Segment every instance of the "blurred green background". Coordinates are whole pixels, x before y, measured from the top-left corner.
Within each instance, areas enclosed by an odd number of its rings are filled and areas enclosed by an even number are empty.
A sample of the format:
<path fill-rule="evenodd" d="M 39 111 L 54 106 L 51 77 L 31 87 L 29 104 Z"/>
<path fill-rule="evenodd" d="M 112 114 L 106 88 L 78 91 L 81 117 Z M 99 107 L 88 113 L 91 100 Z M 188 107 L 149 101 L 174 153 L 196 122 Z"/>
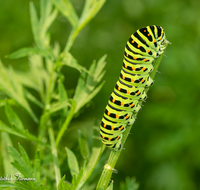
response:
<path fill-rule="evenodd" d="M 104 108 L 118 78 L 122 63 L 124 47 L 129 36 L 138 29 L 147 25 L 161 25 L 165 30 L 167 38 L 172 44 L 168 46 L 156 76 L 155 81 L 148 94 L 148 98 L 139 114 L 130 134 L 120 158 L 116 166 L 118 173 L 113 173 L 114 185 L 115 189 L 117 190 L 120 182 L 125 180 L 126 176 L 135 176 L 140 184 L 140 190 L 196 190 L 200 189 L 200 81 L 200 66 L 199 62 L 200 46 L 200 0 L 125 0 L 111 0 L 106 2 L 103 8 L 97 15 L 81 33 L 76 40 L 71 52 L 80 64 L 88 68 L 91 63 L 94 59 L 98 60 L 102 55 L 107 54 L 107 59 L 106 74 L 104 79 L 106 82 L 103 88 L 88 107 L 71 123 L 71 128 L 77 136 L 77 127 L 86 132 L 88 127 L 92 127 L 95 118 L 100 120 L 103 114 Z M 15 69 L 26 70 L 27 66 L 27 59 L 11 60 L 5 59 L 4 56 L 20 48 L 33 45 L 33 40 L 29 18 L 29 0 L 20 0 L 16 1 L 10 0 L 4 1 L 0 0 L 0 57 L 5 65 L 11 64 Z M 56 40 L 60 42 L 63 49 L 71 28 L 70 24 L 64 17 L 60 15 L 52 26 L 50 30 L 52 37 L 52 43 Z M 63 71 L 66 77 L 65 81 L 67 89 L 72 92 L 76 85 L 79 74 L 76 70 L 64 67 Z M 23 119 L 31 131 L 34 131 L 36 126 L 28 115 L 23 111 Z M 84 2 L 81 0 L 72 0 L 73 5 L 80 15 Z M 39 0 L 33 0 L 37 8 L 39 4 Z M 1 114 L 3 110 L 1 107 Z M 31 156 L 31 149 L 29 153 Z M 35 110 L 38 111 L 36 106 Z"/>

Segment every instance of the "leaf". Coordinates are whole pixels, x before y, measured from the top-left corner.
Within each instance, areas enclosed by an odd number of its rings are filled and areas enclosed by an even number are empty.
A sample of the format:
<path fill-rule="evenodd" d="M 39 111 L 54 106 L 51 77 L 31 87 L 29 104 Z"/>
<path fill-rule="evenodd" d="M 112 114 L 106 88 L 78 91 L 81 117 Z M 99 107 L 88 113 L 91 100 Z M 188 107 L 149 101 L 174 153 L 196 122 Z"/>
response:
<path fill-rule="evenodd" d="M 40 141 L 37 137 L 30 133 L 29 132 L 27 129 L 26 130 L 22 132 L 26 138 L 27 140 L 39 143 L 44 145 L 49 148 L 50 148 L 49 145 L 44 142 Z"/>
<path fill-rule="evenodd" d="M 104 67 L 105 67 L 105 60 L 106 56 L 103 56 L 97 63 L 95 62 L 92 63 L 90 67 L 89 72 L 93 74 L 91 75 L 89 75 L 83 72 L 80 76 L 78 82 L 73 99 L 77 102 L 77 104 L 75 112 L 76 113 L 86 104 L 100 91 L 104 83 L 103 81 L 99 86 L 100 79 L 101 80 L 105 73 L 106 72 L 102 72 Z"/>
<path fill-rule="evenodd" d="M 62 52 L 61 59 L 61 64 L 64 65 L 77 69 L 79 72 L 85 71 L 85 72 L 90 74 L 88 70 L 81 66 L 75 58 L 68 52 L 64 52 L 63 54 Z"/>
<path fill-rule="evenodd" d="M 15 163 L 15 162 L 11 164 L 20 172 L 24 175 L 24 177 L 30 178 L 34 176 L 33 175 L 32 169 L 29 164 L 26 163 L 28 163 L 27 158 L 29 161 L 29 157 L 28 159 L 27 156 L 26 157 L 24 151 L 21 156 L 19 153 L 14 147 L 10 146 L 9 147 L 10 154 L 17 163 Z M 23 151 L 22 149 L 21 151 Z"/>
<path fill-rule="evenodd" d="M 51 0 L 51 1 L 58 9 L 69 21 L 74 28 L 78 25 L 78 21 L 79 19 L 70 1 L 68 0 Z"/>
<path fill-rule="evenodd" d="M 82 28 L 97 14 L 102 7 L 106 1 L 107 0 L 86 0 L 85 4 L 81 17 L 79 25 L 80 28 Z"/>
<path fill-rule="evenodd" d="M 93 74 L 96 81 L 98 81 L 98 82 L 102 79 L 102 75 L 101 77 L 104 68 L 105 68 L 106 63 L 105 60 L 107 56 L 108 55 L 104 55 L 104 56 L 100 58 L 100 59 L 97 63 L 96 70 L 95 68 L 95 73 Z M 103 75 L 105 74 L 104 72 Z M 99 79 L 100 77 L 100 80 Z"/>
<path fill-rule="evenodd" d="M 82 176 L 77 189 L 79 188 L 79 190 L 91 175 L 95 168 L 104 150 L 104 145 L 103 147 L 99 137 L 99 130 L 95 130 L 98 128 L 99 128 L 99 123 L 95 121 L 93 129 L 93 142 L 94 140 L 93 144 L 92 153 L 86 166 L 84 169 L 83 176 Z M 98 139 L 97 136 L 97 134 L 98 135 Z M 98 134 L 97 133 L 98 131 Z"/>
<path fill-rule="evenodd" d="M 30 67 L 29 72 L 23 77 L 30 78 L 31 80 L 34 84 L 35 89 L 37 90 L 40 95 L 42 101 L 44 102 L 45 96 L 45 87 L 48 88 L 50 78 L 50 74 L 46 71 L 43 61 L 44 62 L 42 57 L 38 55 L 31 55 L 33 56 L 29 56 L 29 65 Z M 45 59 L 48 60 L 50 59 Z"/>
<path fill-rule="evenodd" d="M 35 42 L 40 49 L 42 49 L 42 44 L 41 44 L 39 36 L 40 36 L 40 31 L 39 33 L 40 29 L 39 22 L 37 15 L 37 12 L 33 3 L 34 2 L 30 2 L 30 7 L 29 7 L 31 22 L 31 24 L 33 35 Z"/>
<path fill-rule="evenodd" d="M 126 177 L 125 182 L 126 183 L 122 182 L 120 184 L 120 190 L 138 190 L 139 186 L 139 184 L 137 183 L 135 178 Z"/>
<path fill-rule="evenodd" d="M 15 184 L 4 181 L 0 181 L 0 187 L 2 187 L 13 188 L 11 187 L 24 190 L 26 190 L 28 189 L 22 186 L 20 185 L 22 184 Z"/>
<path fill-rule="evenodd" d="M 8 102 L 10 106 L 11 105 L 18 106 L 18 104 L 15 100 L 11 99 L 3 99 L 5 100 L 0 100 L 0 107 L 7 105 L 6 104 L 6 102 Z"/>
<path fill-rule="evenodd" d="M 34 179 L 33 181 L 27 181 L 26 183 L 23 181 L 15 182 L 18 184 L 20 184 L 20 186 L 25 188 L 27 190 L 49 190 L 46 185 L 40 184 L 39 185 L 35 183 Z"/>
<path fill-rule="evenodd" d="M 7 101 L 5 107 L 5 112 L 8 119 L 11 125 L 13 124 L 18 128 L 22 130 L 23 130 L 25 129 L 21 121 L 17 115 L 13 110 Z"/>
<path fill-rule="evenodd" d="M 0 79 L 0 90 L 2 91 L 17 102 L 18 102 L 19 106 L 20 105 L 28 112 L 35 122 L 38 122 L 38 120 L 24 96 L 24 91 L 23 87 L 16 76 L 14 71 L 13 71 L 11 67 L 8 71 L 7 67 L 6 69 L 0 60 L 0 68 L 1 72 Z"/>
<path fill-rule="evenodd" d="M 11 145 L 12 147 L 12 142 L 10 137 L 9 134 L 5 133 L 6 132 L 1 132 L 1 152 L 3 164 L 4 172 L 4 174 L 9 175 L 16 174 L 17 172 L 17 170 L 9 163 L 14 161 L 13 159 L 8 152 L 8 145 Z"/>
<path fill-rule="evenodd" d="M 41 141 L 36 137 L 28 132 L 28 130 L 24 130 L 24 131 L 19 128 L 18 128 L 14 125 L 12 125 L 13 128 L 12 129 L 5 124 L 0 120 L 0 131 L 8 133 L 19 137 L 22 138 L 35 142 L 40 143 L 44 145 L 47 145 L 48 148 L 49 146 L 47 144 L 42 142 L 43 141 Z"/>
<path fill-rule="evenodd" d="M 59 101 L 60 103 L 64 101 L 69 101 L 67 93 L 67 91 L 66 91 L 64 86 L 62 82 L 61 81 L 60 79 L 58 82 L 58 89 Z M 65 118 L 66 116 L 68 111 L 68 107 L 67 107 L 63 109 L 63 114 Z"/>
<path fill-rule="evenodd" d="M 40 154 L 39 149 L 36 153 L 36 156 L 34 164 L 34 175 L 35 179 L 39 184 L 40 180 L 40 174 L 41 176 L 40 171 Z"/>
<path fill-rule="evenodd" d="M 93 144 L 92 153 L 89 160 L 85 170 L 87 170 L 89 176 L 91 174 L 99 160 L 104 150 L 102 147 L 102 144 L 99 138 L 99 130 L 97 130 L 99 127 L 99 123 L 96 121 L 95 121 L 93 129 Z"/>
<path fill-rule="evenodd" d="M 75 155 L 71 150 L 66 147 L 66 149 L 65 147 L 67 153 L 68 165 L 70 170 L 71 176 L 75 175 L 78 176 L 79 172 L 79 167 L 77 159 Z"/>
<path fill-rule="evenodd" d="M 32 95 L 29 91 L 25 90 L 24 93 L 27 99 L 28 99 L 32 102 L 34 103 L 41 108 L 44 108 L 44 106 L 40 101 L 35 98 L 36 97 Z"/>
<path fill-rule="evenodd" d="M 90 92 L 90 94 L 86 92 L 81 92 L 83 93 L 79 94 L 79 96 L 74 98 L 77 102 L 77 98 L 78 100 L 77 106 L 75 112 L 76 113 L 77 113 L 81 107 L 82 107 L 94 97 L 95 97 L 98 92 L 100 91 L 103 86 L 105 82 L 102 82 L 94 91 L 93 90 L 91 94 Z"/>
<path fill-rule="evenodd" d="M 23 138 L 27 138 L 25 136 L 15 131 L 9 127 L 0 120 L 0 131 L 2 131 L 13 135 Z"/>
<path fill-rule="evenodd" d="M 68 100 L 68 96 L 64 86 L 62 82 L 59 80 L 58 85 L 59 99 L 60 102 L 67 100 Z"/>
<path fill-rule="evenodd" d="M 26 164 L 27 170 L 28 168 L 31 172 L 32 170 L 29 158 L 24 148 L 18 143 L 18 145 L 21 155 L 23 158 Z"/>
<path fill-rule="evenodd" d="M 55 19 L 57 15 L 57 10 L 55 9 L 51 14 L 52 7 L 51 3 L 49 1 L 45 0 L 44 0 L 40 3 L 41 7 L 41 17 L 42 18 L 38 19 L 37 12 L 32 1 L 30 4 L 30 9 L 31 23 L 34 39 L 37 46 L 40 50 L 45 51 L 45 55 L 44 56 L 42 52 L 42 56 L 48 57 L 53 60 L 55 59 L 54 55 L 50 46 L 50 36 L 48 32 L 47 34 L 47 31 Z"/>
<path fill-rule="evenodd" d="M 81 153 L 81 155 L 82 155 L 84 159 L 88 160 L 90 156 L 90 153 L 88 143 L 86 139 L 83 135 L 80 130 L 78 131 L 79 135 L 79 139 L 78 140 Z"/>
<path fill-rule="evenodd" d="M 39 49 L 32 47 L 24 47 L 26 48 L 22 48 L 6 56 L 6 58 L 15 59 L 21 58 L 37 54 L 37 55 L 41 55 L 43 57 L 50 58 L 50 57 L 49 53 L 44 50 Z"/>
<path fill-rule="evenodd" d="M 80 189 L 79 186 L 80 181 L 83 175 L 84 170 L 82 169 L 84 168 L 81 168 L 79 173 L 78 176 L 74 175 L 73 174 L 72 181 L 72 185 L 73 189 Z"/>
<path fill-rule="evenodd" d="M 110 184 L 106 189 L 107 190 L 113 190 L 113 179 Z"/>
<path fill-rule="evenodd" d="M 64 181 L 65 179 L 65 174 L 60 181 L 58 186 L 58 190 L 73 190 L 72 186 Z"/>
<path fill-rule="evenodd" d="M 66 101 L 54 103 L 50 109 L 48 110 L 48 114 L 51 114 L 60 110 L 62 110 L 62 109 L 67 107 L 71 105 L 70 104 L 66 99 Z"/>
<path fill-rule="evenodd" d="M 46 0 L 42 0 L 40 4 L 40 10 L 41 14 L 40 23 L 40 39 L 44 47 L 48 47 L 49 45 L 50 39 L 47 34 L 47 31 L 55 19 L 57 15 L 58 12 L 57 9 L 54 9 L 53 13 L 52 10 L 52 5 L 50 1 Z"/>
<path fill-rule="evenodd" d="M 45 186 L 41 186 L 39 181 L 35 181 L 34 174 L 33 175 L 33 170 L 30 164 L 30 161 L 26 152 L 22 146 L 20 145 L 19 144 L 19 149 L 21 154 L 19 154 L 19 153 L 14 147 L 10 146 L 9 147 L 10 154 L 14 159 L 17 162 L 12 162 L 11 164 L 21 173 L 24 175 L 22 177 L 20 174 L 16 174 L 13 176 L 15 176 L 17 181 L 15 183 L 19 184 L 22 188 L 23 187 L 28 190 L 39 190 L 37 189 L 44 190 L 48 190 Z M 32 179 L 31 181 L 27 181 L 25 184 L 24 181 L 17 180 L 24 177 L 27 178 Z M 40 185 L 40 189 L 39 187 Z"/>

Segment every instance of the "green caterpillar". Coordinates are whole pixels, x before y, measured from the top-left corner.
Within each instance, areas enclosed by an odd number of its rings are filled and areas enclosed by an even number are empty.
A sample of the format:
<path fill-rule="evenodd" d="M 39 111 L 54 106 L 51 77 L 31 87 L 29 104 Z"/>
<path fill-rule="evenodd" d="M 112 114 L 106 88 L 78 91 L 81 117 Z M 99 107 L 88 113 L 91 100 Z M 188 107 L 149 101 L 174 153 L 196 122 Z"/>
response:
<path fill-rule="evenodd" d="M 142 28 L 133 33 L 127 42 L 125 49 L 122 69 L 120 75 L 120 76 L 110 97 L 103 116 L 100 126 L 100 134 L 102 142 L 108 147 L 116 151 L 121 149 L 121 143 L 122 135 L 125 130 L 127 125 L 132 125 L 135 120 L 135 115 L 141 108 L 139 101 L 145 100 L 147 96 L 145 92 L 145 88 L 151 86 L 153 82 L 149 75 L 153 70 L 153 63 L 156 58 L 163 54 L 166 47 L 166 43 L 169 43 L 166 39 L 164 30 L 161 26 L 157 26 L 153 25 Z"/>

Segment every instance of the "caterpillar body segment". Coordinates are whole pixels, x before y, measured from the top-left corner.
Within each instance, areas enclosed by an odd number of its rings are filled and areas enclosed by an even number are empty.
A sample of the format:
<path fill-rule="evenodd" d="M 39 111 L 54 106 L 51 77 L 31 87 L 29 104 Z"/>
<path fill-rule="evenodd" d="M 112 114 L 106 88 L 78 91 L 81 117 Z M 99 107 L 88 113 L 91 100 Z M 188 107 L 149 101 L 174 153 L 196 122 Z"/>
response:
<path fill-rule="evenodd" d="M 147 73 L 148 74 L 153 71 L 153 65 L 151 64 L 133 64 L 125 59 L 123 61 L 123 67 L 122 67 L 124 71 L 129 72 L 133 72 L 133 70 L 135 74 L 143 74 Z"/>

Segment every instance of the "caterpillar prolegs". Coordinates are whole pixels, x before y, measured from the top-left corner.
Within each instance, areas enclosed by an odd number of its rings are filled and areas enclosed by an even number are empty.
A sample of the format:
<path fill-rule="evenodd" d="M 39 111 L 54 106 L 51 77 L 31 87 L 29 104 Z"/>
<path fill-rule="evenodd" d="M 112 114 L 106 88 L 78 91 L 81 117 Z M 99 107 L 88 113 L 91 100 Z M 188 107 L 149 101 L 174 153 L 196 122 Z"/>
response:
<path fill-rule="evenodd" d="M 164 53 L 164 51 L 168 42 L 166 39 L 164 30 L 161 26 L 157 26 L 153 25 L 142 28 L 138 30 L 133 34 L 132 34 L 127 42 L 124 53 L 123 65 L 121 71 L 120 76 L 109 99 L 108 103 L 105 109 L 104 115 L 101 122 L 100 127 L 100 134 L 102 142 L 108 147 L 116 151 L 121 149 L 121 143 L 122 135 L 128 125 L 132 125 L 135 120 L 135 115 L 141 108 L 139 101 L 145 100 L 147 96 L 145 92 L 145 88 L 150 86 L 153 84 L 153 80 L 151 79 L 149 74 L 153 71 L 153 64 L 154 60 Z"/>

